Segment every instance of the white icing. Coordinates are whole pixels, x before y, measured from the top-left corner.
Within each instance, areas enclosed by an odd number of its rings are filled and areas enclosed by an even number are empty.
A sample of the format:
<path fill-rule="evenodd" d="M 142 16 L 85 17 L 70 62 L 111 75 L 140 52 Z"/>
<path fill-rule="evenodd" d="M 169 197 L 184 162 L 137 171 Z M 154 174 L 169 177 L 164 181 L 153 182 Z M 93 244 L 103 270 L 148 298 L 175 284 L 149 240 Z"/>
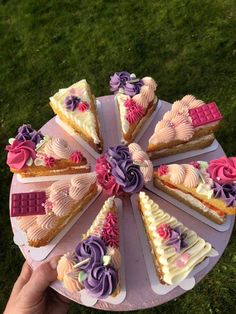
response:
<path fill-rule="evenodd" d="M 129 123 L 126 118 L 126 114 L 127 112 L 126 108 L 124 104 L 125 104 L 125 100 L 129 99 L 131 97 L 129 96 L 124 94 L 118 93 L 116 96 L 117 101 L 119 105 L 120 114 L 121 126 L 122 130 L 124 134 L 128 132 L 129 128 Z"/>

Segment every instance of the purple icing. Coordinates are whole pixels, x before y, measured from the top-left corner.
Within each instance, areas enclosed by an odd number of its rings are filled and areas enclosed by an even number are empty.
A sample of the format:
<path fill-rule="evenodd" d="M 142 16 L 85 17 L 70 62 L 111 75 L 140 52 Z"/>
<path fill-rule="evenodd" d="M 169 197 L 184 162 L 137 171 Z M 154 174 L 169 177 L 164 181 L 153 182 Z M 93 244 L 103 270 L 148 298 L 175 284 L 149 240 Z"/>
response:
<path fill-rule="evenodd" d="M 92 268 L 95 263 L 101 263 L 102 257 L 105 255 L 106 251 L 106 247 L 104 241 L 100 238 L 95 236 L 91 236 L 86 239 L 78 244 L 75 250 L 76 255 L 79 262 L 87 258 L 91 258 L 89 262 L 79 267 L 83 270 L 88 271 Z"/>
<path fill-rule="evenodd" d="M 110 78 L 110 90 L 114 92 L 118 91 L 120 87 L 121 88 L 125 88 L 124 87 L 127 81 L 131 79 L 130 75 L 131 74 L 125 71 L 121 71 L 123 72 L 115 72 Z"/>
<path fill-rule="evenodd" d="M 138 165 L 133 164 L 133 162 L 131 159 L 127 159 L 123 161 L 121 160 L 117 162 L 116 161 L 116 165 L 112 170 L 112 175 L 116 178 L 116 182 L 120 185 L 121 185 L 124 192 L 131 193 L 136 193 L 140 191 L 143 188 L 144 182 L 143 176 Z"/>
<path fill-rule="evenodd" d="M 131 97 L 135 95 L 140 93 L 140 90 L 141 88 L 144 84 L 145 83 L 141 80 L 139 80 L 139 81 L 131 83 L 129 82 L 127 82 L 124 88 L 124 90 L 125 94 L 131 96 Z"/>
<path fill-rule="evenodd" d="M 18 133 L 15 138 L 20 141 L 30 140 L 35 143 L 36 146 L 43 138 L 43 136 L 41 132 L 36 130 L 32 128 L 30 124 L 23 124 L 22 126 L 18 128 Z"/>
<path fill-rule="evenodd" d="M 220 198 L 226 205 L 228 207 L 236 207 L 236 183 L 231 183 L 233 184 L 228 183 L 224 184 L 220 184 L 216 182 L 214 182 L 213 191 L 214 191 L 214 195 L 216 198 Z"/>
<path fill-rule="evenodd" d="M 175 249 L 177 253 L 178 251 L 179 253 L 180 249 L 187 247 L 187 245 L 184 241 L 185 237 L 186 239 L 186 234 L 182 233 L 179 227 L 172 229 L 170 238 L 167 240 L 165 244 L 169 246 L 173 246 Z"/>
<path fill-rule="evenodd" d="M 118 280 L 118 276 L 116 271 L 111 265 L 105 266 L 100 263 L 95 263 L 92 268 L 88 273 L 87 272 L 88 276 L 83 282 L 84 286 L 87 292 L 92 296 L 98 299 L 104 299 L 111 295 L 115 290 L 117 285 Z"/>
<path fill-rule="evenodd" d="M 115 147 L 109 147 L 106 154 L 107 155 L 107 159 L 110 163 L 111 165 L 115 167 L 117 162 L 119 161 L 128 160 L 126 159 L 131 159 L 131 156 L 128 147 L 124 145 L 119 145 Z"/>
<path fill-rule="evenodd" d="M 65 102 L 66 108 L 72 111 L 74 111 L 77 107 L 81 100 L 77 96 L 71 95 L 72 96 L 67 96 L 65 100 Z"/>

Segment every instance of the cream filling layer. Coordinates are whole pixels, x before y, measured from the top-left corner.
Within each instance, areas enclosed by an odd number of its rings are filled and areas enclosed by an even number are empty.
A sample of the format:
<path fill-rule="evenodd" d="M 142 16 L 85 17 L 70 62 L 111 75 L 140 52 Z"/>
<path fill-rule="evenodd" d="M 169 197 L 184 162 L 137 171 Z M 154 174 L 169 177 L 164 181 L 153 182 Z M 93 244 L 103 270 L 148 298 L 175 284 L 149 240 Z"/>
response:
<path fill-rule="evenodd" d="M 122 131 L 125 135 L 128 132 L 129 128 L 129 123 L 126 118 L 126 116 L 127 110 L 124 104 L 127 99 L 130 99 L 130 96 L 123 94 L 119 93 L 116 95 L 116 99 L 117 101 L 119 106 L 120 116 L 121 125 Z"/>
<path fill-rule="evenodd" d="M 144 192 L 140 192 L 139 196 L 141 204 L 144 209 L 143 214 L 147 222 L 146 226 L 147 230 L 151 235 L 155 252 L 158 257 L 158 263 L 161 264 L 161 271 L 163 274 L 163 280 L 168 284 L 177 284 L 184 280 L 197 264 L 199 264 L 202 260 L 208 256 L 212 248 L 210 244 L 206 242 L 195 233 L 187 228 L 174 217 L 165 212 L 147 196 Z M 181 231 L 186 234 L 185 242 L 187 243 L 187 247 L 182 249 L 178 252 L 172 247 L 165 244 L 165 240 L 163 240 L 155 230 L 163 223 L 168 224 L 173 228 L 179 227 Z M 189 258 L 181 268 L 177 267 L 176 263 L 183 253 L 188 253 Z"/>
<path fill-rule="evenodd" d="M 78 97 L 84 101 L 91 105 L 91 100 L 87 91 L 87 84 L 86 80 L 81 80 L 70 87 L 66 89 L 60 89 L 54 96 L 50 97 L 50 100 L 57 110 L 61 112 L 66 118 L 72 120 L 76 124 L 77 124 L 79 128 L 84 130 L 89 136 L 91 136 L 95 144 L 99 144 L 100 140 L 96 130 L 96 118 L 91 110 L 87 110 L 83 112 L 76 110 L 72 111 L 67 109 L 64 103 L 65 98 L 70 95 L 69 92 L 70 89 L 80 90 L 83 92 Z"/>
<path fill-rule="evenodd" d="M 218 213 L 205 205 L 200 201 L 196 199 L 196 198 L 189 194 L 179 190 L 172 188 L 169 187 L 165 185 L 165 188 L 171 191 L 172 191 L 178 195 L 182 198 L 186 199 L 187 201 L 191 203 L 195 206 L 202 210 L 202 211 L 206 213 L 209 212 L 211 215 L 216 217 L 222 221 L 224 220 L 224 218 L 218 215 Z"/>

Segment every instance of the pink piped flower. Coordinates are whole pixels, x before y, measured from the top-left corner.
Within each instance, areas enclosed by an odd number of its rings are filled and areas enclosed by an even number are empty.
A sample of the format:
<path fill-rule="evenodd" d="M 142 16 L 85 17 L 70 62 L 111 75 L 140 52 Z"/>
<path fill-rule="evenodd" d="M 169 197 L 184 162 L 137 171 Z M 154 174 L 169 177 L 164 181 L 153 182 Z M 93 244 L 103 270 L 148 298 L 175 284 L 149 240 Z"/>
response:
<path fill-rule="evenodd" d="M 181 255 L 180 256 L 176 261 L 176 267 L 179 268 L 183 268 L 187 263 L 190 258 L 190 254 L 186 252 Z"/>
<path fill-rule="evenodd" d="M 135 107 L 136 106 L 136 102 L 131 98 L 129 99 L 127 99 L 124 104 L 126 108 L 130 109 L 131 108 Z"/>
<path fill-rule="evenodd" d="M 50 156 L 45 156 L 44 158 L 44 162 L 47 167 L 51 168 L 55 166 L 55 162 L 56 162 L 55 158 Z"/>
<path fill-rule="evenodd" d="M 117 248 L 119 247 L 119 232 L 117 215 L 114 213 L 109 212 L 106 216 L 105 222 L 102 231 L 101 239 L 105 242 L 106 246 L 109 246 Z"/>
<path fill-rule="evenodd" d="M 125 106 L 127 109 L 126 117 L 127 121 L 131 124 L 135 123 L 141 119 L 144 115 L 144 111 L 143 107 L 142 107 L 136 103 L 133 99 L 129 99 L 125 101 Z"/>
<path fill-rule="evenodd" d="M 194 166 L 196 169 L 200 169 L 200 165 L 197 161 L 194 161 L 190 162 L 190 165 Z"/>
<path fill-rule="evenodd" d="M 71 154 L 70 159 L 70 160 L 77 164 L 81 163 L 81 162 L 83 158 L 83 156 L 81 152 L 79 151 L 75 151 Z"/>
<path fill-rule="evenodd" d="M 78 110 L 82 112 L 83 112 L 89 109 L 89 104 L 86 102 L 80 102 L 77 107 Z"/>
<path fill-rule="evenodd" d="M 171 229 L 170 225 L 166 224 L 162 224 L 156 229 L 158 230 L 156 230 L 160 237 L 161 237 L 166 240 L 167 240 L 171 237 L 172 231 L 172 227 Z"/>
<path fill-rule="evenodd" d="M 168 172 L 168 166 L 166 165 L 160 165 L 157 170 L 158 177 L 159 176 L 163 176 L 167 174 Z"/>

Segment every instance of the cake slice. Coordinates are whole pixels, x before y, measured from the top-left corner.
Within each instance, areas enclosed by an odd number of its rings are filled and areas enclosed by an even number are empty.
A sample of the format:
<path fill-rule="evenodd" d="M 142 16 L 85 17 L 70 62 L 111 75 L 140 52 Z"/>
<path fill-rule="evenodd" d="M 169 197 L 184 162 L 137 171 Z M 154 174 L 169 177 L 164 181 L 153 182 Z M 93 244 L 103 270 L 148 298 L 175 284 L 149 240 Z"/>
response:
<path fill-rule="evenodd" d="M 91 226 L 76 247 L 74 252 L 65 254 L 59 261 L 57 269 L 59 280 L 63 281 L 64 287 L 71 293 L 75 293 L 84 289 L 91 296 L 97 299 L 105 299 L 110 296 L 114 297 L 120 292 L 120 273 L 121 261 L 118 218 L 117 209 L 113 197 L 109 197 L 104 204 Z"/>
<path fill-rule="evenodd" d="M 133 74 L 124 71 L 114 73 L 110 78 L 110 85 L 111 91 L 115 92 L 116 96 L 116 104 L 118 109 L 121 128 L 122 139 L 125 144 L 133 142 L 136 136 L 141 129 L 144 124 L 155 110 L 157 106 L 157 97 L 155 93 L 157 86 L 156 82 L 150 77 L 145 77 L 141 79 L 138 78 Z"/>
<path fill-rule="evenodd" d="M 55 113 L 62 121 L 68 125 L 75 131 L 94 149 L 98 152 L 101 153 L 103 149 L 103 143 L 100 132 L 100 127 L 97 114 L 96 107 L 96 101 L 95 97 L 92 93 L 89 85 L 85 79 L 83 79 L 69 87 L 65 89 L 60 89 L 54 96 L 50 97 L 50 105 Z"/>
<path fill-rule="evenodd" d="M 68 144 L 64 139 L 51 137 L 47 135 L 43 135 L 41 132 L 34 129 L 29 124 L 25 124 L 18 128 L 18 132 L 15 138 L 10 138 L 9 141 L 10 144 L 5 147 L 8 152 L 7 157 L 7 162 L 11 172 L 18 174 L 23 178 L 30 177 L 50 176 L 90 172 L 90 168 L 86 159 L 80 151 L 75 150 L 71 147 Z"/>
<path fill-rule="evenodd" d="M 159 189 L 174 197 L 185 204 L 219 225 L 225 222 L 227 215 L 234 215 L 236 212 L 236 157 L 226 158 L 228 157 L 221 157 L 221 158 L 207 162 L 203 161 L 193 162 L 189 164 L 180 164 L 162 165 L 155 170 L 154 175 L 154 185 Z"/>
<path fill-rule="evenodd" d="M 175 218 L 166 212 L 159 208 L 158 204 L 151 200 L 150 197 L 143 192 L 140 192 L 139 197 L 139 206 L 145 229 L 148 239 L 156 271 L 161 283 L 169 285 L 176 285 L 180 283 L 189 275 L 192 270 L 206 258 L 211 255 L 212 248 L 211 244 L 207 242 L 202 238 L 197 235 L 194 231 L 190 230 Z"/>
<path fill-rule="evenodd" d="M 16 221 L 19 226 L 26 234 L 29 246 L 35 247 L 39 247 L 47 245 L 63 228 L 76 215 L 97 195 L 96 173 L 85 173 L 76 175 L 69 179 L 54 182 L 51 186 L 44 190 L 36 191 L 28 193 L 16 193 L 11 195 L 11 216 L 18 217 Z"/>
<path fill-rule="evenodd" d="M 215 138 L 214 133 L 218 128 L 220 120 L 223 118 L 215 102 L 212 102 L 207 104 L 191 95 L 186 95 L 180 100 L 174 102 L 171 110 L 165 113 L 162 120 L 157 123 L 153 134 L 150 138 L 147 148 L 147 151 L 151 159 L 172 155 L 188 151 L 200 149 L 211 145 Z"/>

